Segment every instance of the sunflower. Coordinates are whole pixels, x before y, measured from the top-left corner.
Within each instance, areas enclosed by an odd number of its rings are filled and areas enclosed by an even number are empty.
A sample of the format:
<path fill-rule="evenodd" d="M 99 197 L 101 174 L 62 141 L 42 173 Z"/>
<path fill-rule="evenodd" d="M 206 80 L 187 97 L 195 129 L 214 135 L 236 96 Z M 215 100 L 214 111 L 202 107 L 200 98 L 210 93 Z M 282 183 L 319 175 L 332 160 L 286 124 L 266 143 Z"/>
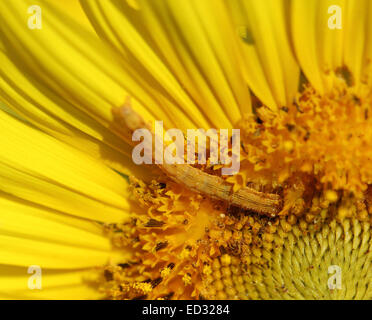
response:
<path fill-rule="evenodd" d="M 0 231 L 0 292 L 3 299 L 337 299 L 372 299 L 372 280 L 372 148 L 372 1 L 366 0 L 186 0 L 71 0 L 65 1 L 13 0 L 0 2 L 1 27 L 0 128 Z M 240 171 L 232 176 L 221 175 L 222 165 L 196 163 L 192 165 L 135 165 L 131 159 L 133 145 L 131 134 L 137 123 L 151 127 L 155 120 L 162 120 L 167 129 L 219 128 L 240 129 Z M 254 207 L 247 204 L 244 192 L 253 197 Z M 228 189 L 229 197 L 217 192 L 222 185 Z"/>

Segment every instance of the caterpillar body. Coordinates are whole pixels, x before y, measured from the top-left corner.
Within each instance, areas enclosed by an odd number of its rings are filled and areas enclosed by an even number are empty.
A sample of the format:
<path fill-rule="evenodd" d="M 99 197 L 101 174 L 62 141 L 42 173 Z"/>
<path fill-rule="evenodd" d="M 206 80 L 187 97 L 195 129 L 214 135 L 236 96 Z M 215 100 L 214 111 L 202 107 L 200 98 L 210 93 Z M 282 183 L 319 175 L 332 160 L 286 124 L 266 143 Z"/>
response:
<path fill-rule="evenodd" d="M 234 192 L 233 186 L 220 177 L 209 174 L 199 169 L 188 164 L 170 164 L 165 163 L 157 165 L 169 178 L 191 190 L 207 196 L 213 199 L 228 202 L 231 206 L 235 206 L 243 209 L 248 210 L 273 217 L 277 215 L 281 211 L 282 205 L 282 198 L 277 194 L 260 192 L 250 187 L 244 187 Z M 139 114 L 135 112 L 128 102 L 117 111 L 129 131 L 133 133 L 136 130 L 145 128 L 152 131 Z"/>

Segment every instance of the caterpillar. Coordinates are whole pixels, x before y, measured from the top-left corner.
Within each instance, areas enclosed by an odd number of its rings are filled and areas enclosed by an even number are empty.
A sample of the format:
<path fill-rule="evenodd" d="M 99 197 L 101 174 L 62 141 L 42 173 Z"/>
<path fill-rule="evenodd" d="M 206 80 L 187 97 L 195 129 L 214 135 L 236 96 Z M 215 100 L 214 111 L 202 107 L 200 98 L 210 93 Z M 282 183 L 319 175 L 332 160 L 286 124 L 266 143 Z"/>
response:
<path fill-rule="evenodd" d="M 282 198 L 277 194 L 260 192 L 250 187 L 244 187 L 234 192 L 233 186 L 220 177 L 209 174 L 199 169 L 188 164 L 170 164 L 164 163 L 157 165 L 169 178 L 191 190 L 199 193 L 213 199 L 228 202 L 231 206 L 235 206 L 247 210 L 273 217 L 277 215 L 281 211 L 282 205 Z M 139 114 L 132 109 L 128 100 L 122 107 L 115 111 L 123 121 L 122 121 L 132 134 L 136 129 L 148 129 L 154 135 L 152 131 Z"/>

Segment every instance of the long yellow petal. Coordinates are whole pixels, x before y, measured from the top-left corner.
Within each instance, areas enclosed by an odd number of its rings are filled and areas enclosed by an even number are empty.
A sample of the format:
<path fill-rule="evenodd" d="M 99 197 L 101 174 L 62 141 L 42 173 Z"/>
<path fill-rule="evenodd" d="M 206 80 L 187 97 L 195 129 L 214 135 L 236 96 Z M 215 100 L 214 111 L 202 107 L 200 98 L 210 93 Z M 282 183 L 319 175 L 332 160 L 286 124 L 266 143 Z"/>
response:
<path fill-rule="evenodd" d="M 202 127 L 212 126 L 229 127 L 241 117 L 241 111 L 246 112 L 250 111 L 250 99 L 248 89 L 244 83 L 239 63 L 241 59 L 233 36 L 233 30 L 227 16 L 224 4 L 220 1 L 215 1 L 213 10 L 209 10 L 208 2 L 199 1 L 137 1 L 137 9 L 126 2 L 113 0 L 105 1 L 81 1 L 84 8 L 100 36 L 113 45 L 133 69 L 135 73 L 140 74 L 144 85 L 150 89 L 154 86 L 167 100 L 159 107 L 171 114 L 178 127 L 184 129 L 191 118 L 194 125 Z M 177 114 L 175 110 L 181 110 L 183 114 Z M 224 46 L 229 41 L 229 47 Z"/>
<path fill-rule="evenodd" d="M 53 4 L 61 10 L 62 10 L 78 23 L 92 32 L 94 32 L 94 28 L 93 27 L 90 23 L 81 6 L 79 0 L 65 0 L 63 1 L 53 1 Z"/>
<path fill-rule="evenodd" d="M 74 219 L 64 214 L 56 212 L 44 207 L 36 206 L 31 203 L 26 202 L 4 194 L 0 194 L 0 204 L 2 211 L 0 218 L 0 234 L 10 236 L 48 242 L 76 247 L 98 250 L 106 250 L 110 249 L 107 239 L 101 235 L 102 230 L 97 223 L 76 218 Z M 70 225 L 71 221 L 76 225 Z M 88 225 L 90 230 L 85 229 Z"/>
<path fill-rule="evenodd" d="M 365 36 L 365 42 L 366 44 L 364 56 L 364 73 L 362 77 L 364 80 L 366 77 L 366 80 L 371 87 L 372 85 L 372 41 L 368 40 L 372 38 L 372 23 L 370 23 L 370 21 L 372 21 L 372 3 L 368 1 L 368 7 L 367 20 L 369 23 L 367 23 L 367 30 Z"/>
<path fill-rule="evenodd" d="M 119 221 L 128 217 L 126 194 L 127 183 L 123 178 L 98 161 L 70 147 L 14 118 L 4 111 L 0 111 L 0 147 L 2 151 L 0 155 L 0 189 L 16 196 L 69 214 L 101 221 Z"/>
<path fill-rule="evenodd" d="M 299 78 L 299 68 L 294 56 L 290 41 L 287 22 L 288 16 L 288 8 L 285 1 L 270 0 L 266 1 L 245 0 L 241 1 L 237 0 L 227 1 L 236 27 L 236 37 L 240 36 L 240 44 L 244 53 L 247 82 L 252 90 L 261 101 L 275 111 L 282 106 L 290 105 L 297 91 Z"/>
<path fill-rule="evenodd" d="M 368 27 L 371 31 L 372 6 L 371 1 L 367 0 L 354 1 L 348 0 L 346 3 L 344 15 L 345 19 L 343 27 L 345 30 L 345 35 L 343 53 L 343 61 L 344 63 L 352 73 L 353 79 L 356 85 L 365 79 L 364 78 L 365 67 L 369 68 L 366 64 L 366 55 L 371 39 L 372 34 L 368 34 Z"/>
<path fill-rule="evenodd" d="M 143 16 L 143 23 L 151 28 L 151 35 L 156 44 L 155 48 L 159 48 L 159 54 L 165 58 L 179 82 L 193 92 L 192 97 L 198 102 L 198 106 L 208 115 L 208 110 L 213 110 L 213 115 L 209 113 L 209 117 L 223 117 L 223 112 L 231 123 L 235 123 L 241 116 L 240 110 L 244 112 L 250 112 L 250 98 L 248 89 L 244 81 L 241 65 L 243 58 L 240 53 L 234 30 L 224 2 L 219 0 L 213 2 L 213 10 L 211 10 L 209 1 L 148 1 L 138 1 Z M 155 33 L 153 26 L 158 26 Z"/>
<path fill-rule="evenodd" d="M 86 269 L 69 271 L 70 270 L 62 270 L 42 269 L 41 280 L 41 289 L 30 289 L 28 286 L 29 280 L 32 275 L 27 273 L 29 267 L 17 267 L 4 265 L 0 265 L 0 299 L 56 299 L 60 300 L 91 299 L 97 299 L 102 298 L 102 294 L 97 289 L 95 285 L 89 281 L 92 271 Z"/>
<path fill-rule="evenodd" d="M 298 0 L 294 0 L 291 4 L 291 26 L 293 41 L 296 53 L 302 69 L 309 80 L 316 89 L 321 93 L 328 91 L 332 88 L 334 79 L 331 75 L 339 69 L 345 67 L 351 72 L 351 76 L 354 84 L 358 85 L 363 77 L 363 69 L 367 60 L 365 59 L 369 41 L 368 36 L 368 25 L 370 25 L 368 18 L 371 14 L 370 0 L 310 0 L 306 1 Z M 340 28 L 334 28 L 332 25 L 338 22 L 332 18 L 337 18 L 340 22 Z M 339 16 L 336 14 L 340 12 Z"/>
<path fill-rule="evenodd" d="M 0 262 L 4 264 L 23 266 L 26 265 L 39 265 L 46 268 L 59 268 L 63 265 L 63 268 L 81 268 L 99 266 L 108 262 L 112 255 L 108 252 L 71 246 L 28 239 L 26 238 L 21 238 L 17 236 L 0 235 L 0 246 L 2 247 L 1 252 Z"/>
<path fill-rule="evenodd" d="M 61 213 L 39 206 L 34 205 L 11 196 L 0 194 L 0 203 L 2 210 L 0 217 L 0 264 L 14 266 L 27 266 L 36 265 L 42 268 L 57 269 L 74 269 L 100 266 L 111 261 L 125 258 L 125 253 L 113 250 L 109 239 L 103 235 L 102 230 L 93 222 L 67 216 Z"/>
<path fill-rule="evenodd" d="M 25 118 L 44 131 L 65 142 L 89 154 L 95 158 L 103 161 L 115 169 L 128 175 L 133 174 L 140 176 L 142 169 L 134 165 L 131 159 L 131 148 L 126 142 L 96 120 L 92 118 L 86 113 L 78 109 L 61 96 L 57 94 L 46 85 L 37 81 L 33 76 L 28 76 L 15 66 L 9 58 L 4 52 L 0 51 L 0 58 L 2 62 L 2 66 L 0 70 L 0 98 L 10 107 Z"/>
<path fill-rule="evenodd" d="M 27 8 L 35 2 L 27 0 L 0 2 L 0 12 L 2 23 L 2 32 L 0 36 L 2 44 L 1 85 L 1 94 L 2 100 L 36 125 L 58 138 L 96 157 L 101 158 L 115 168 L 127 174 L 135 169 L 124 155 L 130 155 L 131 148 L 122 141 L 123 135 L 120 127 L 116 123 L 113 108 L 123 105 L 129 95 L 140 98 L 132 101 L 134 108 L 147 120 L 160 119 L 172 123 L 169 117 L 157 107 L 162 101 L 160 94 L 154 99 L 154 92 L 147 92 L 131 73 L 126 71 L 120 63 L 120 58 L 99 40 L 97 36 L 48 1 L 41 0 L 36 3 L 42 7 L 42 29 L 30 30 L 27 26 Z"/>
<path fill-rule="evenodd" d="M 320 39 L 317 39 L 317 35 L 316 33 L 317 27 L 318 1 L 316 0 L 305 1 L 299 0 L 294 0 L 291 4 L 291 28 L 294 48 L 302 70 L 308 79 L 312 84 L 320 93 L 324 93 L 324 86 L 320 61 L 318 59 L 318 49 Z M 326 17 L 327 11 L 322 14 L 324 20 Z M 323 23 L 323 31 L 325 25 Z"/>

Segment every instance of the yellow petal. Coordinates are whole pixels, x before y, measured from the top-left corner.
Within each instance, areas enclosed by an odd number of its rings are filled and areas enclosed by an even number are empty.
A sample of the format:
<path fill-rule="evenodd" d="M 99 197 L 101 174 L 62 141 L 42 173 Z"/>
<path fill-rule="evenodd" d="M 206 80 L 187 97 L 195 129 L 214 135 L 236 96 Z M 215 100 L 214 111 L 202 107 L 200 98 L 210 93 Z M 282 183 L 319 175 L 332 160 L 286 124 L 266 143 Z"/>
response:
<path fill-rule="evenodd" d="M 288 21 L 288 8 L 286 2 L 274 0 L 262 1 L 247 0 L 241 1 L 238 0 L 234 1 L 227 1 L 230 7 L 231 14 L 235 24 L 236 29 L 236 33 L 235 37 L 240 37 L 240 44 L 244 53 L 246 73 L 247 82 L 252 90 L 261 101 L 272 109 L 276 110 L 281 107 L 291 104 L 297 91 L 299 78 L 299 68 L 296 61 L 291 47 L 287 19 Z"/>
<path fill-rule="evenodd" d="M 59 11 L 53 10 L 47 2 L 41 2 L 43 12 L 42 29 L 29 30 L 25 21 L 29 17 L 25 14 L 30 1 L 1 2 L 1 10 L 4 26 L 2 37 L 6 51 L 13 61 L 19 63 L 18 59 L 24 59 L 25 74 L 32 75 L 44 83 L 49 80 L 48 86 L 68 100 L 87 107 L 90 115 L 109 120 L 110 107 L 124 102 L 126 92 L 107 74 L 93 65 L 101 62 L 105 54 L 88 56 L 89 45 L 95 44 L 91 34 L 85 30 L 74 25 L 72 21 L 68 20 L 68 16 L 59 15 Z M 73 43 L 77 41 L 77 34 L 82 38 L 87 35 L 85 46 L 72 50 Z M 76 26 L 75 31 L 69 30 L 69 39 L 62 41 L 63 34 L 61 28 L 70 29 L 72 25 Z M 109 97 L 110 101 L 105 101 L 105 95 L 101 95 L 104 91 L 106 86 L 110 87 L 111 93 Z M 64 26 L 60 20 L 66 18 Z M 96 46 L 96 50 L 103 49 Z M 16 50 L 23 46 L 22 50 Z M 62 52 L 58 56 L 57 52 Z M 106 53 L 106 58 L 110 57 Z M 79 91 L 79 96 L 75 93 Z"/>
<path fill-rule="evenodd" d="M 0 192 L 0 206 L 2 210 L 0 217 L 0 299 L 95 299 L 103 297 L 96 287 L 97 272 L 95 268 L 110 262 L 115 263 L 127 261 L 128 253 L 122 251 L 114 250 L 109 239 L 103 235 L 101 226 L 94 222 L 70 216 L 20 199 Z M 29 280 L 33 275 L 33 271 L 28 272 L 29 266 L 37 266 L 41 268 L 41 289 L 29 289 Z"/>
<path fill-rule="evenodd" d="M 27 273 L 29 267 L 17 267 L 4 265 L 0 265 L 0 299 L 59 299 L 57 300 L 66 299 L 68 300 L 73 299 L 97 299 L 102 298 L 102 294 L 97 289 L 94 284 L 89 282 L 91 270 L 76 270 L 72 271 L 62 270 L 42 269 L 41 289 L 29 289 L 28 284 L 31 275 Z"/>
<path fill-rule="evenodd" d="M 89 154 L 95 158 L 103 161 L 115 169 L 128 175 L 133 174 L 140 176 L 142 170 L 137 166 L 134 165 L 131 159 L 131 148 L 126 142 L 96 120 L 92 118 L 86 113 L 78 109 L 44 84 L 39 82 L 31 76 L 26 76 L 21 70 L 16 67 L 5 53 L 0 50 L 0 58 L 2 62 L 0 84 L 1 91 L 0 96 L 2 100 L 19 114 L 46 132 L 63 141 Z"/>
<path fill-rule="evenodd" d="M 134 73 L 141 75 L 143 85 L 151 91 L 153 87 L 164 96 L 165 102 L 158 107 L 169 112 L 179 128 L 184 129 L 189 125 L 203 127 L 213 126 L 222 127 L 229 127 L 241 117 L 241 111 L 246 112 L 250 111 L 250 99 L 248 89 L 244 83 L 239 63 L 242 59 L 239 55 L 236 42 L 232 37 L 233 33 L 224 5 L 221 1 L 215 1 L 212 11 L 208 2 L 200 1 L 137 1 L 138 10 L 126 2 L 115 1 L 88 1 L 81 3 L 101 37 L 113 45 L 123 57 L 128 66 L 132 68 Z"/>
<path fill-rule="evenodd" d="M 4 235 L 21 238 L 31 239 L 83 248 L 106 251 L 110 249 L 108 241 L 102 234 L 102 227 L 97 223 L 69 216 L 65 214 L 59 213 L 47 208 L 38 206 L 29 202 L 18 199 L 5 194 L 0 194 L 0 205 L 2 209 L 2 213 L 0 217 L 0 234 Z"/>
<path fill-rule="evenodd" d="M 371 41 L 372 34 L 368 34 L 368 28 L 371 29 L 372 6 L 370 0 L 350 0 L 346 2 L 344 15 L 345 19 L 343 27 L 345 36 L 343 54 L 344 63 L 352 73 L 355 83 L 358 84 L 363 78 L 365 70 L 363 70 L 366 66 L 366 59 L 368 46 Z"/>
<path fill-rule="evenodd" d="M 84 27 L 88 29 L 92 32 L 94 32 L 94 30 L 87 17 L 82 9 L 81 5 L 79 0 L 66 0 L 62 1 L 55 1 L 53 2 L 59 10 L 62 10 L 67 14 L 73 19 Z M 35 4 L 35 0 L 33 3 Z"/>
<path fill-rule="evenodd" d="M 115 168 L 126 173 L 131 170 L 127 160 L 122 161 L 125 154 L 130 154 L 130 148 L 119 140 L 123 138 L 121 129 L 115 122 L 113 108 L 122 105 L 128 96 L 138 96 L 139 100 L 133 100 L 133 106 L 146 120 L 169 119 L 161 109 L 156 107 L 161 101 L 143 89 L 140 83 L 135 81 L 135 76 L 125 71 L 121 65 L 119 57 L 111 52 L 95 35 L 62 11 L 55 7 L 48 1 L 37 1 L 42 8 L 42 29 L 30 30 L 27 26 L 27 8 L 34 2 L 27 0 L 0 2 L 0 14 L 3 22 L 1 35 L 2 49 L 2 57 L 1 71 L 3 80 L 1 84 L 2 100 L 7 103 L 40 128 L 96 157 L 100 156 Z"/>
<path fill-rule="evenodd" d="M 60 268 L 60 266 L 71 269 L 98 266 L 108 262 L 112 255 L 108 252 L 71 246 L 28 239 L 15 236 L 0 235 L 1 255 L 0 259 L 1 263 L 5 264 L 22 266 L 25 265 L 38 265 L 47 268 Z"/>
<path fill-rule="evenodd" d="M 0 156 L 0 190 L 7 192 L 16 196 L 69 214 L 101 221 L 119 221 L 128 217 L 126 194 L 127 184 L 123 178 L 101 163 L 88 156 L 25 124 L 3 111 L 0 111 L 0 149 L 4 151 Z"/>
<path fill-rule="evenodd" d="M 327 11 L 322 13 L 317 10 L 319 2 L 316 0 L 302 1 L 294 0 L 291 4 L 291 29 L 294 48 L 302 70 L 309 81 L 320 93 L 324 93 L 323 72 L 324 71 L 321 67 L 321 62 L 318 58 L 318 47 L 323 45 L 317 37 L 317 33 L 316 32 L 318 27 L 317 23 L 322 20 L 318 18 L 318 13 L 325 21 L 322 25 L 321 31 L 327 32 L 325 29 L 328 18 L 327 20 Z"/>
<path fill-rule="evenodd" d="M 369 85 L 372 86 L 372 41 L 369 40 L 372 39 L 372 4 L 369 0 L 368 4 L 367 23 L 366 29 L 367 28 L 365 36 L 365 46 L 364 61 L 363 70 L 364 68 L 364 73 L 362 77 L 363 79 L 367 79 Z"/>
<path fill-rule="evenodd" d="M 291 21 L 293 41 L 297 56 L 302 69 L 309 80 L 316 89 L 321 93 L 328 91 L 332 88 L 334 79 L 332 75 L 338 68 L 345 67 L 351 72 L 355 84 L 359 83 L 363 76 L 363 68 L 366 61 L 365 57 L 369 40 L 367 36 L 367 31 L 369 22 L 368 17 L 371 13 L 370 1 L 348 0 L 311 0 L 307 1 L 293 0 L 291 8 Z M 331 22 L 333 17 L 337 17 L 335 9 L 330 10 L 336 6 L 339 8 L 340 12 L 341 29 L 329 27 L 336 21 Z"/>
<path fill-rule="evenodd" d="M 109 239 L 102 234 L 102 230 L 95 223 L 76 218 L 70 217 L 52 210 L 31 204 L 13 197 L 0 194 L 0 202 L 2 210 L 0 218 L 0 264 L 16 266 L 27 266 L 36 265 L 42 268 L 57 269 L 71 269 L 93 267 L 103 265 L 110 260 L 124 259 L 125 253 L 113 250 Z"/>

